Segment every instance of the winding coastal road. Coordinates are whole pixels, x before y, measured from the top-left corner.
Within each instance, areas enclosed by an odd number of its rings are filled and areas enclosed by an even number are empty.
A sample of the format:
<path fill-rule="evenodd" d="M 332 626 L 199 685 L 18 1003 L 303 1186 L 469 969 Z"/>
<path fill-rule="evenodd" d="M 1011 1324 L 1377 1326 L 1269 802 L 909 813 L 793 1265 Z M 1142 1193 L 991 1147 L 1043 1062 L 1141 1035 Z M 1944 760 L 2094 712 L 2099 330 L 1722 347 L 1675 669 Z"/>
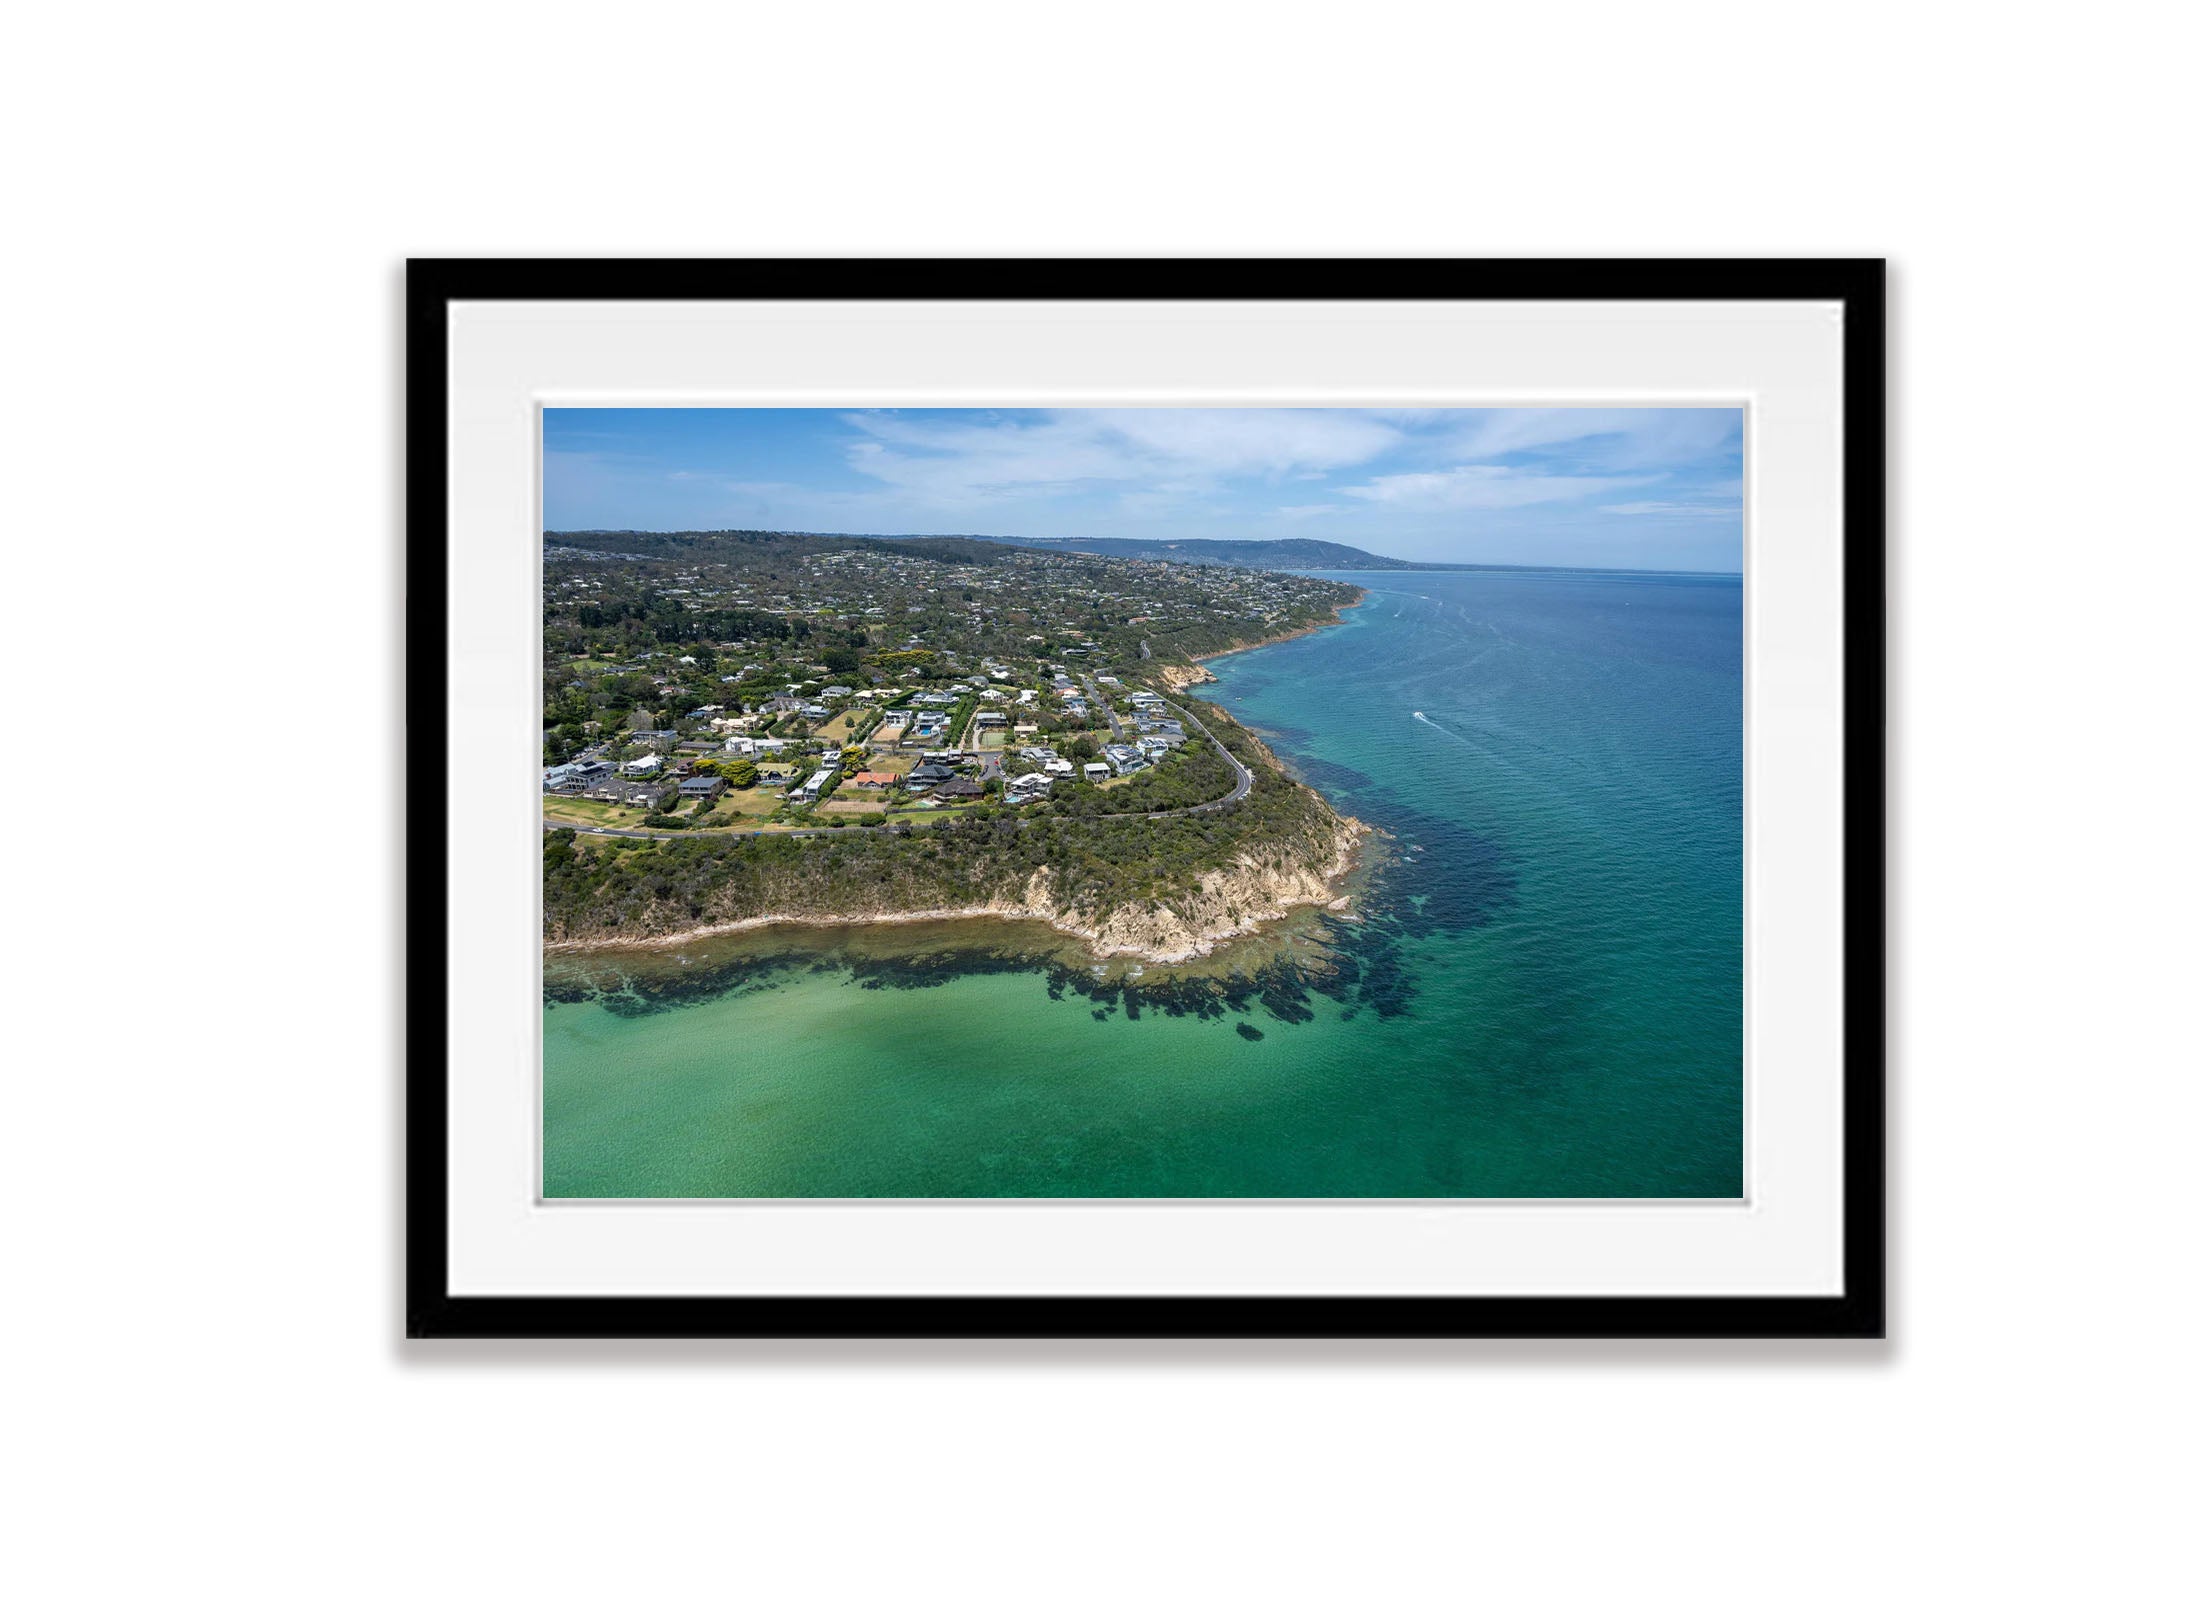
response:
<path fill-rule="evenodd" d="M 1238 774 L 1235 785 L 1229 796 L 1175 813 L 1158 813 L 1154 815 L 1191 815 L 1213 810 L 1243 800 L 1249 793 L 1253 784 L 1253 773 L 1194 716 L 1175 703 L 1164 702 L 1179 719 L 1208 740 Z"/>

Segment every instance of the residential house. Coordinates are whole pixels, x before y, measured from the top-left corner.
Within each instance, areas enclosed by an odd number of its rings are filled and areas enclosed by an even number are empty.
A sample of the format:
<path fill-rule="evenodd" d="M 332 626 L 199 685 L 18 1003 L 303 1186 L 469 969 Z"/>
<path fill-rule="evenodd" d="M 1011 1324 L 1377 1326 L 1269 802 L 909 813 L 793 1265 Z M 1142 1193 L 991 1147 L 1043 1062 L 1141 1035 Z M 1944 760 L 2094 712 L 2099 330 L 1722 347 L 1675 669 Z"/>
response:
<path fill-rule="evenodd" d="M 556 783 L 550 786 L 557 792 L 568 794 L 583 794 L 590 788 L 614 776 L 615 772 L 612 762 L 601 760 L 585 760 L 570 764 Z"/>

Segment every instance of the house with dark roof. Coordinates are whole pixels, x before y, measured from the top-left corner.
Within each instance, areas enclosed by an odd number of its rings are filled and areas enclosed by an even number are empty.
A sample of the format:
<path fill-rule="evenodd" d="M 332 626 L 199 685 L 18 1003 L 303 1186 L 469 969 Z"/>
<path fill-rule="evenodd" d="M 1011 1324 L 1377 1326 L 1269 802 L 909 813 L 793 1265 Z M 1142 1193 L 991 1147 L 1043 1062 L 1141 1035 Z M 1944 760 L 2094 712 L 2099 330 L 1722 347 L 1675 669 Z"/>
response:
<path fill-rule="evenodd" d="M 604 760 L 586 760 L 570 764 L 555 784 L 549 785 L 555 792 L 570 794 L 583 794 L 589 789 L 615 776 L 614 764 Z"/>

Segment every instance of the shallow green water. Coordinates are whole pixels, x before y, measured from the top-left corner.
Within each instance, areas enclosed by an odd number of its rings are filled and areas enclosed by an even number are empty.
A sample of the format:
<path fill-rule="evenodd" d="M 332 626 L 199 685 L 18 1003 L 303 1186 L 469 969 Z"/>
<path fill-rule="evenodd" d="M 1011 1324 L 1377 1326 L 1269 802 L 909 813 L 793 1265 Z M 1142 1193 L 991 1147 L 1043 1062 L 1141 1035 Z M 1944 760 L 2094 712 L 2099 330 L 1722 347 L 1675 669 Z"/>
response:
<path fill-rule="evenodd" d="M 747 936 L 591 968 L 597 982 L 639 979 L 636 993 L 545 1007 L 545 1192 L 553 1196 L 1709 1196 L 1738 1194 L 1741 1174 L 1741 582 L 1628 574 L 1382 574 L 1345 626 L 1217 662 L 1209 696 L 1232 709 L 1333 802 L 1396 836 L 1360 922 L 1331 927 L 1340 969 L 1306 987 L 1282 973 L 1128 990 L 1049 936 L 1003 925 Z"/>

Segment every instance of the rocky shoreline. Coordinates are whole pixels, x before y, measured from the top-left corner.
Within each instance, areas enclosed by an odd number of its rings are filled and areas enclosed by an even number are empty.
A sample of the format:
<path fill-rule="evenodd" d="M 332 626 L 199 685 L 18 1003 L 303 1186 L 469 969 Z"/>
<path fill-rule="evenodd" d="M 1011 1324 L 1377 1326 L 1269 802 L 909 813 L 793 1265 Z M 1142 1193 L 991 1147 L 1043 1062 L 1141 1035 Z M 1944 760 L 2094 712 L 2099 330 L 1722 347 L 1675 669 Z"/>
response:
<path fill-rule="evenodd" d="M 1240 858 L 1204 877 L 1196 893 L 1178 906 L 1122 907 L 1096 919 L 1054 902 L 1042 871 L 1028 883 L 1022 896 L 954 906 L 862 913 L 777 912 L 668 932 L 546 941 L 545 952 L 567 953 L 624 948 L 668 948 L 704 939 L 779 926 L 874 926 L 969 919 L 1032 920 L 1084 941 L 1096 958 L 1129 957 L 1171 965 L 1211 954 L 1228 940 L 1253 932 L 1300 907 L 1319 905 L 1338 912 L 1348 908 L 1352 898 L 1343 881 L 1359 864 L 1363 845 L 1374 833 L 1358 820 L 1331 813 L 1334 821 L 1325 852 L 1300 862 Z"/>

